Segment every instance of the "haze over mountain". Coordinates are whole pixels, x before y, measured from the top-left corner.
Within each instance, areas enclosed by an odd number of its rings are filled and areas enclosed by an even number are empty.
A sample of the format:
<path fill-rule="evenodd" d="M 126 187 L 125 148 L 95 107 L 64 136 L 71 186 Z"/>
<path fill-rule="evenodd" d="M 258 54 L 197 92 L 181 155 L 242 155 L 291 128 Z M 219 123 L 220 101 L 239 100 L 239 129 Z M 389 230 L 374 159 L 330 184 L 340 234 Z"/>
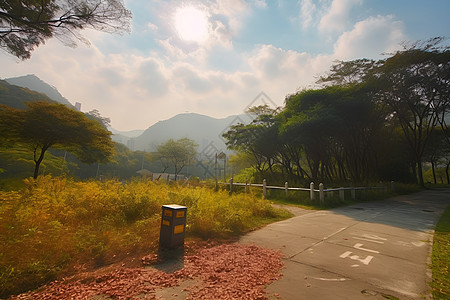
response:
<path fill-rule="evenodd" d="M 3 79 L 7 82 L 12 85 L 14 85 L 27 88 L 34 91 L 45 94 L 51 99 L 57 102 L 73 107 L 73 105 L 64 97 L 60 94 L 56 87 L 51 86 L 33 74 L 28 75 Z"/>
<path fill-rule="evenodd" d="M 231 125 L 239 123 L 248 123 L 252 119 L 247 115 L 235 115 L 220 119 L 214 118 L 208 116 L 195 113 L 183 113 L 166 120 L 160 121 L 144 130 L 119 131 L 109 127 L 109 130 L 113 133 L 112 139 L 117 142 L 127 145 L 131 150 L 144 150 L 149 152 L 156 151 L 156 147 L 170 139 L 190 138 L 198 145 L 197 151 L 200 153 L 207 151 L 226 151 L 226 146 L 221 134 L 228 130 Z M 73 108 L 71 102 L 60 94 L 55 86 L 53 87 L 34 75 L 28 75 L 0 80 L 0 104 L 4 104 L 24 109 L 26 101 L 54 101 L 65 104 Z"/>
<path fill-rule="evenodd" d="M 28 102 L 42 101 L 55 102 L 45 94 L 30 90 L 30 89 L 10 84 L 4 80 L 0 80 L 0 104 L 8 105 L 9 106 L 20 109 L 25 109 L 26 107 L 25 103 Z"/>
<path fill-rule="evenodd" d="M 228 130 L 230 126 L 239 123 L 249 123 L 251 118 L 247 115 L 236 115 L 225 118 L 219 119 L 195 113 L 185 113 L 179 114 L 167 120 L 157 122 L 146 130 L 139 136 L 130 140 L 129 147 L 135 150 L 143 150 L 151 152 L 156 151 L 156 147 L 162 143 L 166 142 L 170 138 L 175 140 L 183 138 L 189 138 L 199 145 L 197 149 L 199 153 L 226 151 L 226 146 L 221 134 Z"/>

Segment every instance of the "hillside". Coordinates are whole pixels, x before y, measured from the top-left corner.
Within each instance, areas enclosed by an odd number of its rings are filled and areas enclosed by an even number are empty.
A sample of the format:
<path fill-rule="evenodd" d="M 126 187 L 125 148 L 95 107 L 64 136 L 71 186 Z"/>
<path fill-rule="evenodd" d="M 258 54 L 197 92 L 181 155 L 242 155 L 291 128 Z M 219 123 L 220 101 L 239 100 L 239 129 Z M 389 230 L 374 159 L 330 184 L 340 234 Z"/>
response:
<path fill-rule="evenodd" d="M 25 103 L 28 102 L 42 101 L 55 102 L 44 94 L 25 88 L 18 86 L 10 84 L 6 81 L 0 79 L 0 104 L 4 104 L 16 108 L 21 109 L 25 109 L 26 107 Z"/>
<path fill-rule="evenodd" d="M 214 151 L 226 151 L 225 141 L 221 138 L 221 134 L 227 130 L 230 125 L 240 122 L 249 122 L 249 118 L 247 115 L 231 116 L 226 118 L 218 119 L 207 116 L 194 113 L 183 113 L 166 120 L 158 122 L 147 129 L 139 136 L 131 140 L 129 144 L 130 148 L 136 150 L 155 151 L 157 146 L 171 138 L 176 140 L 183 138 L 188 138 L 193 140 L 199 145 L 198 152 L 207 151 L 207 148 L 214 148 Z"/>
<path fill-rule="evenodd" d="M 36 76 L 32 74 L 23 76 L 11 78 L 6 78 L 5 81 L 12 85 L 23 87 L 47 95 L 51 99 L 57 102 L 73 107 L 73 106 L 67 99 L 62 96 L 56 88 L 46 83 Z"/>
<path fill-rule="evenodd" d="M 194 140 L 198 145 L 197 152 L 213 151 L 215 152 L 226 151 L 226 146 L 221 136 L 228 129 L 230 125 L 240 122 L 247 123 L 251 121 L 247 115 L 232 116 L 220 119 L 194 113 L 186 113 L 177 115 L 167 120 L 158 122 L 145 130 L 135 130 L 124 132 L 118 131 L 112 128 L 108 129 L 113 133 L 112 138 L 115 141 L 126 145 L 132 150 L 144 150 L 149 152 L 155 151 L 157 146 L 165 142 L 169 139 L 175 139 L 188 138 Z M 56 101 L 67 105 L 73 107 L 71 103 L 59 93 L 57 89 L 46 83 L 34 75 L 27 75 L 18 77 L 0 80 L 0 104 L 5 104 L 13 107 L 25 109 L 25 102 L 42 100 L 49 101 Z"/>
<path fill-rule="evenodd" d="M 112 140 L 119 143 L 126 145 L 130 144 L 129 143 L 128 141 L 140 135 L 145 131 L 143 130 L 139 130 L 123 131 L 119 131 L 111 127 L 107 129 L 112 132 Z"/>

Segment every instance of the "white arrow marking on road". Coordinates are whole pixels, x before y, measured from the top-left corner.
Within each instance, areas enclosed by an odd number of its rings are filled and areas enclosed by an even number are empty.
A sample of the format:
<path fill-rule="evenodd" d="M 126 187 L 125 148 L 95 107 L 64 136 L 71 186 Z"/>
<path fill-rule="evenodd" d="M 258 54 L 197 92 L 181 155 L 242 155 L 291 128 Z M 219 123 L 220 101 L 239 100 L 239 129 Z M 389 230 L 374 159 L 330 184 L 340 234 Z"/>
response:
<path fill-rule="evenodd" d="M 373 253 L 381 253 L 378 251 L 369 249 L 361 247 L 363 246 L 363 244 L 357 243 L 353 246 L 353 247 L 357 249 Z"/>
<path fill-rule="evenodd" d="M 384 242 L 380 241 L 373 240 L 359 237 L 352 237 L 355 239 L 362 240 L 366 241 L 380 244 L 384 244 Z"/>
<path fill-rule="evenodd" d="M 380 240 L 385 241 L 388 239 L 380 237 L 374 234 L 364 234 L 363 237 L 374 240 Z"/>

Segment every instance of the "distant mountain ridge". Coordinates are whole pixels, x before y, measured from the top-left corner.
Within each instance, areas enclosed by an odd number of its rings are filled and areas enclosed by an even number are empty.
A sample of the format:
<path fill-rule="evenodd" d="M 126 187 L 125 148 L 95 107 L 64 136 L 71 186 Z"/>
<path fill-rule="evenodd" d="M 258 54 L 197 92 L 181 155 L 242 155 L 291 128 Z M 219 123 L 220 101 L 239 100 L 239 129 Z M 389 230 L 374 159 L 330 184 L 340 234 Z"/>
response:
<path fill-rule="evenodd" d="M 224 118 L 215 118 L 195 113 L 182 113 L 166 120 L 160 121 L 145 130 L 119 131 L 112 128 L 108 129 L 113 133 L 112 139 L 117 142 L 127 145 L 133 151 L 140 150 L 144 150 L 149 152 L 156 151 L 156 147 L 170 139 L 177 140 L 183 138 L 189 138 L 199 145 L 197 149 L 199 153 L 206 154 L 210 152 L 226 151 L 226 146 L 222 134 L 228 130 L 230 126 L 239 123 L 249 123 L 251 120 L 249 116 L 244 114 L 240 115 L 235 115 Z M 42 100 L 47 101 L 54 101 L 65 104 L 73 108 L 73 106 L 67 99 L 62 96 L 56 88 L 46 83 L 33 74 L 0 80 L 0 104 L 6 104 L 18 108 L 25 109 L 25 102 Z"/>
<path fill-rule="evenodd" d="M 60 94 L 56 87 L 51 86 L 33 74 L 28 75 L 10 78 L 6 78 L 5 81 L 12 85 L 24 87 L 37 92 L 42 93 L 46 95 L 51 99 L 57 102 L 73 107 L 73 105 L 64 97 Z"/>
<path fill-rule="evenodd" d="M 51 102 L 56 102 L 51 99 L 45 94 L 30 90 L 30 89 L 10 84 L 4 80 L 0 80 L 0 104 L 7 105 L 19 109 L 26 109 L 26 102 L 46 101 Z"/>
<path fill-rule="evenodd" d="M 176 115 L 168 120 L 160 121 L 146 129 L 140 136 L 130 139 L 128 146 L 134 150 L 144 150 L 150 152 L 156 151 L 156 147 L 170 139 L 175 139 L 188 138 L 194 141 L 198 145 L 197 152 L 205 154 L 208 152 L 227 151 L 224 139 L 222 138 L 222 134 L 228 130 L 230 126 L 239 123 L 247 123 L 251 121 L 248 115 L 235 115 L 219 119 L 195 113 L 184 113 Z"/>

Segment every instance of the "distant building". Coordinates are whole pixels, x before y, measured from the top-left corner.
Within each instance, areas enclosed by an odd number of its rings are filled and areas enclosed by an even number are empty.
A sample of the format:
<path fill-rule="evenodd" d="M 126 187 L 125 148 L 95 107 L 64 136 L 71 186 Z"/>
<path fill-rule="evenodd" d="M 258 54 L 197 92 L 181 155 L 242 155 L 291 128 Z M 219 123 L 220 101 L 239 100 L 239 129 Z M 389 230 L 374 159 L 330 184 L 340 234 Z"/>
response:
<path fill-rule="evenodd" d="M 135 140 L 134 138 L 130 138 L 127 142 L 127 147 L 132 151 L 136 150 L 135 149 Z"/>
<path fill-rule="evenodd" d="M 76 101 L 75 106 L 76 110 L 81 111 L 81 103 L 77 102 Z"/>

